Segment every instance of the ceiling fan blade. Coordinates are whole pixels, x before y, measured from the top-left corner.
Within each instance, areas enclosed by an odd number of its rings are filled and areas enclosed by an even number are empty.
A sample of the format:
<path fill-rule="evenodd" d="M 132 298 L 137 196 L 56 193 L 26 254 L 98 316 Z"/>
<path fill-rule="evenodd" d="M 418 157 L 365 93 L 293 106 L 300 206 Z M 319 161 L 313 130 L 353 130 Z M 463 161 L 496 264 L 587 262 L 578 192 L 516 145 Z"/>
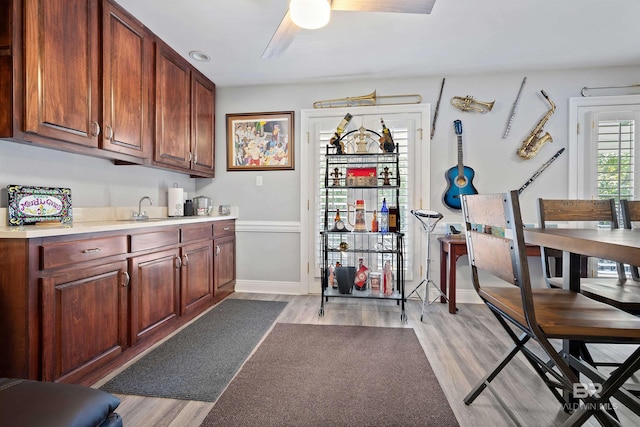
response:
<path fill-rule="evenodd" d="M 288 9 L 287 12 L 279 25 L 262 55 L 263 60 L 264 59 L 272 58 L 277 56 L 285 50 L 291 43 L 295 35 L 300 29 L 291 19 Z"/>
<path fill-rule="evenodd" d="M 417 14 L 430 14 L 436 0 L 332 0 L 331 6 L 332 10 L 345 11 L 358 11 L 381 12 L 410 13 Z"/>

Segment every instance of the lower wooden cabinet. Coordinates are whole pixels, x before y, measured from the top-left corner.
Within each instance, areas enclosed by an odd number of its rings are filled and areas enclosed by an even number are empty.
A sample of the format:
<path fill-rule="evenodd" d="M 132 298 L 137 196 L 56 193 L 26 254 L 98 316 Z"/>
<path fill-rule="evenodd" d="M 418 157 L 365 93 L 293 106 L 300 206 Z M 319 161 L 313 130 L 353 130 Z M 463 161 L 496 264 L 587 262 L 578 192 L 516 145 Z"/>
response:
<path fill-rule="evenodd" d="M 130 324 L 131 328 L 131 340 L 133 345 L 144 338 L 153 334 L 164 325 L 177 319 L 179 311 L 180 249 L 174 248 L 141 256 L 137 256 L 130 259 L 131 284 L 130 288 L 131 314 Z"/>
<path fill-rule="evenodd" d="M 225 286 L 235 284 L 235 236 L 227 236 L 215 239 L 215 265 L 214 267 L 215 291 Z"/>
<path fill-rule="evenodd" d="M 90 385 L 96 380 L 177 329 L 232 292 L 235 282 L 235 234 L 234 219 L 193 224 L 157 226 L 144 230 L 101 232 L 87 234 L 24 239 L 0 239 L 0 377 L 15 377 Z"/>
<path fill-rule="evenodd" d="M 235 221 L 220 221 L 214 224 L 214 295 L 216 300 L 221 299 L 234 291 L 236 276 L 235 252 L 236 250 L 235 227 Z"/>
<path fill-rule="evenodd" d="M 107 364 L 120 355 L 128 345 L 127 334 L 128 317 L 127 312 L 127 289 L 129 281 L 126 260 L 89 268 L 81 268 L 41 279 L 42 317 L 42 381 L 58 381 L 63 380 L 71 382 L 81 378 L 89 372 Z"/>
<path fill-rule="evenodd" d="M 182 249 L 181 288 L 181 315 L 197 311 L 209 305 L 213 299 L 213 282 L 214 272 L 212 243 L 210 239 L 207 241 L 194 243 L 186 245 Z"/>

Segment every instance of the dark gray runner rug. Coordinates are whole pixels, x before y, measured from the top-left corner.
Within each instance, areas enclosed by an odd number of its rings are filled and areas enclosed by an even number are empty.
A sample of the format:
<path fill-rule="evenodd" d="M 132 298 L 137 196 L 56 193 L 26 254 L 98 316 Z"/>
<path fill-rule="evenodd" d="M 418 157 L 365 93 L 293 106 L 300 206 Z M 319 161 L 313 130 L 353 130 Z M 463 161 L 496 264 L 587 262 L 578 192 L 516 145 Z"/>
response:
<path fill-rule="evenodd" d="M 112 393 L 212 402 L 215 401 L 288 303 L 283 302 L 231 299 L 226 299 L 203 316 L 99 388 Z"/>
<path fill-rule="evenodd" d="M 413 329 L 346 326 L 307 325 L 278 323 L 238 373 L 202 423 L 201 427 L 222 426 L 458 426 L 457 421 L 436 378 Z"/>

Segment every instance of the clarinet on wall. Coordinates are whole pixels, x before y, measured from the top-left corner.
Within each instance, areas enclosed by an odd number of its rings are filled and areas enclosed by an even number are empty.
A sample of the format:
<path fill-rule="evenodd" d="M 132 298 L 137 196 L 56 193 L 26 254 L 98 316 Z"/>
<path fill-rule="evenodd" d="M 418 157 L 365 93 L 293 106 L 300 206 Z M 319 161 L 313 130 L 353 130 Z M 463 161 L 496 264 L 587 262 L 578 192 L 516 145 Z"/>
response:
<path fill-rule="evenodd" d="M 441 99 L 442 99 L 443 89 L 445 82 L 445 78 L 443 78 L 442 81 L 439 95 L 434 112 L 434 115 L 432 123 L 430 138 L 433 139 L 433 138 L 435 131 L 436 120 L 437 120 L 440 103 Z"/>
<path fill-rule="evenodd" d="M 512 123 L 514 117 L 516 112 L 517 107 L 522 91 L 528 77 L 524 77 L 517 95 L 512 107 L 510 115 L 506 125 L 505 131 L 502 137 L 502 140 L 506 138 L 510 130 Z"/>
<path fill-rule="evenodd" d="M 527 188 L 548 166 L 552 163 L 564 152 L 565 148 L 561 148 L 557 153 L 541 166 L 523 186 L 518 190 L 518 194 L 521 194 L 523 190 Z"/>

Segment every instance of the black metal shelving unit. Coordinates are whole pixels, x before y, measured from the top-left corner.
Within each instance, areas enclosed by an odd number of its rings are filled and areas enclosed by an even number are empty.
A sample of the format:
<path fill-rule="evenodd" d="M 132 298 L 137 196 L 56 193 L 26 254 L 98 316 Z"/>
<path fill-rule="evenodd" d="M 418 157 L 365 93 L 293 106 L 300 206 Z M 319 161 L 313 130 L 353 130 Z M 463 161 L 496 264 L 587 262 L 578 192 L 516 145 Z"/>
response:
<path fill-rule="evenodd" d="M 323 317 L 326 302 L 333 298 L 379 299 L 396 301 L 401 307 L 401 321 L 406 324 L 407 318 L 405 310 L 404 243 L 404 234 L 398 231 L 384 233 L 369 231 L 374 210 L 379 213 L 383 198 L 387 200 L 387 205 L 398 207 L 398 230 L 401 219 L 399 202 L 401 178 L 399 166 L 399 157 L 397 153 L 378 153 L 334 154 L 332 147 L 328 147 L 325 156 L 326 167 L 324 179 L 324 216 L 321 232 L 321 281 L 322 287 L 321 302 L 318 314 Z M 365 290 L 353 289 L 351 293 L 341 293 L 329 285 L 329 267 L 339 261 L 344 266 L 356 267 L 361 257 L 370 272 L 382 272 L 384 262 L 389 262 L 394 273 L 393 294 L 387 295 L 372 290 L 368 284 Z M 364 200 L 366 205 L 365 214 L 366 231 L 354 231 L 353 225 L 347 225 L 350 231 L 334 231 L 334 218 L 338 209 L 344 222 L 348 222 L 350 210 L 345 208 L 350 204 L 355 204 L 355 200 Z M 349 171 L 366 169 L 372 171 L 375 167 L 375 181 L 370 177 L 365 185 L 361 185 L 348 175 Z"/>

